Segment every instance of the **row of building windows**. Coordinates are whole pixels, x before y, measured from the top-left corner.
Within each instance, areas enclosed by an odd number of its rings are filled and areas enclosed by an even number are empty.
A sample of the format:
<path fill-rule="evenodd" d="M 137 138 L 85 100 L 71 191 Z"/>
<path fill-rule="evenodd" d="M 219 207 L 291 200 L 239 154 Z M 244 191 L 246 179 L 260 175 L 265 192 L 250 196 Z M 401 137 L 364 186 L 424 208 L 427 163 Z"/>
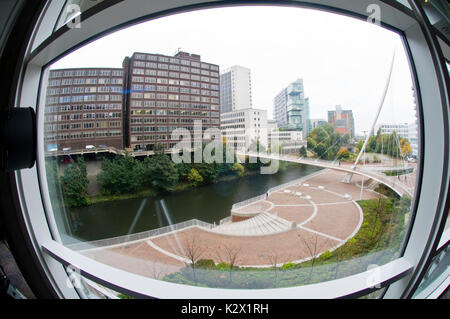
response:
<path fill-rule="evenodd" d="M 138 53 L 133 55 L 134 59 L 138 60 L 158 62 L 169 63 L 177 65 L 182 65 L 195 67 L 205 69 L 209 69 L 215 71 L 219 71 L 219 67 L 215 65 L 212 65 L 207 63 L 203 63 L 195 61 L 191 61 L 172 57 L 160 56 L 155 55 L 141 54 Z M 136 62 L 140 62 L 139 65 L 142 65 L 143 61 L 134 61 Z"/>
<path fill-rule="evenodd" d="M 47 95 L 56 95 L 84 93 L 94 93 L 98 92 L 103 93 L 111 93 L 109 92 L 118 93 L 123 93 L 123 90 L 121 86 L 92 86 L 88 87 L 75 87 L 49 88 L 47 92 Z"/>
<path fill-rule="evenodd" d="M 96 128 L 108 129 L 109 128 L 120 128 L 121 126 L 121 122 L 119 121 L 111 122 L 105 121 L 101 121 L 103 122 L 83 122 L 59 124 L 53 124 L 45 125 L 45 131 L 48 132 L 54 131 L 71 130 L 83 129 Z"/>
<path fill-rule="evenodd" d="M 92 138 L 111 137 L 117 137 L 122 136 L 122 132 L 119 130 L 113 130 L 107 131 L 103 130 L 101 131 L 91 131 L 75 132 L 56 134 L 50 134 L 46 135 L 44 139 L 45 139 L 46 142 L 59 140 L 80 139 Z"/>
<path fill-rule="evenodd" d="M 214 77 L 203 76 L 193 74 L 183 73 L 171 72 L 158 70 L 158 71 L 150 69 L 134 69 L 133 72 L 134 75 L 139 75 L 155 76 L 169 78 L 190 80 L 199 81 L 216 84 L 219 84 L 219 79 Z M 134 81 L 135 76 L 133 76 L 132 80 Z M 142 82 L 144 81 L 143 79 Z"/>
<path fill-rule="evenodd" d="M 54 79 L 49 81 L 49 87 L 61 86 L 78 85 L 91 85 L 118 84 L 123 84 L 123 79 L 121 78 L 68 78 L 66 79 Z"/>
<path fill-rule="evenodd" d="M 199 74 L 214 77 L 219 77 L 219 73 L 213 71 L 203 70 L 196 68 L 191 68 L 186 66 L 172 65 L 161 63 L 148 62 L 138 61 L 134 61 L 134 62 L 133 66 L 137 68 L 145 68 L 165 70 L 178 71 L 188 73 Z M 136 73 L 133 71 L 134 75 L 139 73 Z M 143 74 L 145 73 L 140 73 Z"/>
<path fill-rule="evenodd" d="M 73 105 L 53 106 L 49 106 L 45 108 L 45 112 L 48 113 L 56 113 L 73 111 L 92 110 L 121 110 L 122 108 L 122 104 L 116 103 L 112 104 L 87 104 Z"/>
<path fill-rule="evenodd" d="M 137 92 L 132 92 L 131 94 L 131 98 L 134 99 L 155 99 L 155 98 L 159 100 L 175 100 L 188 101 L 197 102 L 212 103 L 219 104 L 219 99 L 217 98 L 213 98 L 202 96 L 183 95 L 179 94 L 166 94 L 162 93 L 158 94 Z"/>
<path fill-rule="evenodd" d="M 50 78 L 68 77 L 79 76 L 113 76 L 122 77 L 123 75 L 123 70 L 105 70 L 91 69 L 88 69 L 84 70 L 66 70 L 60 71 L 56 70 L 50 72 Z"/>
<path fill-rule="evenodd" d="M 177 115 L 184 116 L 193 116 L 206 117 L 204 116 L 210 117 L 212 112 L 202 111 L 177 110 L 154 109 L 153 109 L 143 109 L 139 110 L 131 110 L 130 113 L 132 115 L 166 115 L 179 116 Z"/>
<path fill-rule="evenodd" d="M 47 97 L 46 101 L 47 105 L 50 104 L 56 104 L 71 103 L 82 102 L 105 101 L 122 101 L 122 95 L 74 95 L 70 96 L 52 97 Z"/>

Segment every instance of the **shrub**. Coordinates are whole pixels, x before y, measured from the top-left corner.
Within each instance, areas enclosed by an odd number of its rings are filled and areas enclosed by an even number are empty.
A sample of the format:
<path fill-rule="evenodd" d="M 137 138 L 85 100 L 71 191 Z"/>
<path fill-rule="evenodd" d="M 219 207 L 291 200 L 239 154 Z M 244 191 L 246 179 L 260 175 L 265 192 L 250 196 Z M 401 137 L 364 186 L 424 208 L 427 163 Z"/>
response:
<path fill-rule="evenodd" d="M 334 255 L 329 251 L 324 252 L 322 255 L 321 253 L 320 259 L 322 260 L 326 260 L 332 257 Z"/>
<path fill-rule="evenodd" d="M 201 259 L 197 261 L 195 265 L 197 268 L 210 269 L 215 269 L 216 266 L 213 260 L 209 259 Z"/>
<path fill-rule="evenodd" d="M 216 267 L 216 269 L 221 270 L 230 270 L 231 266 L 231 264 L 224 262 L 219 263 Z"/>
<path fill-rule="evenodd" d="M 289 263 L 282 264 L 284 265 L 280 268 L 285 271 L 286 270 L 294 269 L 295 268 L 295 264 L 291 262 L 287 262 Z"/>

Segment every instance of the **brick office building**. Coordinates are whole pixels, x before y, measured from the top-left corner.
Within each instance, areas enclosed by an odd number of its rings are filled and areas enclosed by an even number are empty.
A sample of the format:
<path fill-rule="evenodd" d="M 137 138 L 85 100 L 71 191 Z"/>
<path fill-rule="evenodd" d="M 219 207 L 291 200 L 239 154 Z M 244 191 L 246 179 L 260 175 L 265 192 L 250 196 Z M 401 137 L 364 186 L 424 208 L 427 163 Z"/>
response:
<path fill-rule="evenodd" d="M 103 146 L 112 146 L 120 149 L 123 148 L 123 84 L 123 70 L 115 68 L 82 68 L 76 69 L 50 70 L 47 89 L 44 125 L 45 148 L 47 151 L 69 149 L 83 149 L 91 145 L 96 147 Z"/>
<path fill-rule="evenodd" d="M 126 57 L 123 63 L 128 90 L 125 99 L 125 120 L 127 124 L 124 130 L 126 145 L 134 150 L 152 150 L 157 143 L 161 144 L 167 149 L 173 148 L 179 141 L 171 139 L 171 134 L 174 129 L 186 127 L 192 134 L 195 120 L 201 121 L 203 130 L 220 127 L 220 99 L 219 66 L 214 64 L 202 62 L 200 56 L 183 52 L 179 52 L 173 56 L 169 56 L 157 54 L 135 53 L 130 57 Z"/>
<path fill-rule="evenodd" d="M 121 149 L 128 147 L 136 151 L 143 150 L 152 150 L 157 143 L 161 143 L 166 149 L 172 148 L 179 141 L 170 139 L 172 131 L 177 128 L 185 128 L 193 132 L 195 120 L 201 121 L 203 130 L 220 127 L 220 85 L 218 65 L 202 62 L 200 56 L 179 51 L 174 57 L 157 54 L 137 53 L 124 59 L 122 68 L 87 68 L 54 70 L 50 71 L 47 91 L 45 113 L 45 140 L 46 150 L 81 149 L 88 147 L 112 146 Z"/>

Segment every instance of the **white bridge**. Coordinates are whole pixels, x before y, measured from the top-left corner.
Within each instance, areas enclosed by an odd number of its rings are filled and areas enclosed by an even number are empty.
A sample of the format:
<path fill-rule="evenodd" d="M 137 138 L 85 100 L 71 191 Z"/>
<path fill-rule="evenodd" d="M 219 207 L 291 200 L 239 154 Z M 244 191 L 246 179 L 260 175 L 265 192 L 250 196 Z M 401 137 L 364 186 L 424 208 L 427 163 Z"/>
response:
<path fill-rule="evenodd" d="M 413 196 L 415 187 L 415 178 L 413 178 L 414 184 L 411 185 L 411 180 L 407 179 L 406 181 L 399 178 L 399 176 L 387 176 L 381 172 L 389 171 L 412 170 L 412 174 L 415 174 L 416 168 L 416 164 L 410 163 L 398 166 L 388 166 L 379 164 L 379 165 L 374 164 L 370 165 L 356 166 L 353 164 L 342 163 L 338 161 L 329 161 L 303 157 L 297 158 L 290 156 L 282 156 L 275 154 L 271 154 L 263 152 L 236 152 L 236 155 L 254 157 L 269 160 L 275 160 L 291 162 L 319 167 L 327 169 L 331 169 L 348 173 L 349 178 L 345 178 L 342 182 L 350 182 L 352 174 L 356 174 L 385 185 L 392 189 L 394 191 L 400 196 L 407 195 L 411 197 Z"/>

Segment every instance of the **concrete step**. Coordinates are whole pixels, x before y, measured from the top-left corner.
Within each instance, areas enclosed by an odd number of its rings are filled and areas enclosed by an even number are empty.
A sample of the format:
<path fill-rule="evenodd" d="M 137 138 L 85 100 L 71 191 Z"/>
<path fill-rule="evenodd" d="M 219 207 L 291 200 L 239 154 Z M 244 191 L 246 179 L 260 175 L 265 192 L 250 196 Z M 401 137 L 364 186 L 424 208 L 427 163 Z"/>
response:
<path fill-rule="evenodd" d="M 210 230 L 217 233 L 240 236 L 256 236 L 267 235 L 281 232 L 286 231 L 292 229 L 292 223 L 277 216 L 266 212 L 263 212 L 253 217 L 243 221 L 223 224 L 216 227 Z"/>

